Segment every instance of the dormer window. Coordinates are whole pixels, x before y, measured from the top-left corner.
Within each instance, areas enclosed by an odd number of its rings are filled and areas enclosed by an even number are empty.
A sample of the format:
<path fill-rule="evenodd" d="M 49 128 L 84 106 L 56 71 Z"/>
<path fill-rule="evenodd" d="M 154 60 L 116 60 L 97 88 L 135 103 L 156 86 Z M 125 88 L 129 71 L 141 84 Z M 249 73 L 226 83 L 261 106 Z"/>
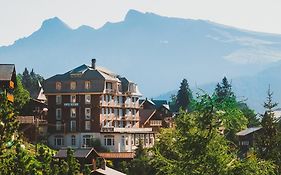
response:
<path fill-rule="evenodd" d="M 111 90 L 112 88 L 112 83 L 110 82 L 106 82 L 106 89 Z"/>
<path fill-rule="evenodd" d="M 88 89 L 86 90 L 90 89 L 90 81 L 85 81 L 85 89 Z"/>
<path fill-rule="evenodd" d="M 56 90 L 61 90 L 62 84 L 61 86 L 61 82 L 56 82 Z"/>
<path fill-rule="evenodd" d="M 75 90 L 76 88 L 76 82 L 71 82 L 70 84 L 70 88 L 71 90 Z"/>

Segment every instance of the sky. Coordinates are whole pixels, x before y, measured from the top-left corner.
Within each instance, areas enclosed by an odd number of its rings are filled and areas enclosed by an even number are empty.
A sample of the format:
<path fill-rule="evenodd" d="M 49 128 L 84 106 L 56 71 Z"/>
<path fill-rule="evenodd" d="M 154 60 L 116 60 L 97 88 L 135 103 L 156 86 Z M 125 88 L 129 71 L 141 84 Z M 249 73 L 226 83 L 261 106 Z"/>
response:
<path fill-rule="evenodd" d="M 143 12 L 152 12 L 164 16 L 185 18 L 192 19 L 202 19 L 236 27 L 255 31 L 271 33 L 277 33 L 281 34 L 281 0 L 98 0 L 11 0 L 0 0 L 0 46 L 12 44 L 17 39 L 28 36 L 39 28 L 44 20 L 56 16 L 61 19 L 71 27 L 76 28 L 82 25 L 88 25 L 95 28 L 99 28 L 107 22 L 117 22 L 123 20 L 128 10 L 133 9 Z"/>

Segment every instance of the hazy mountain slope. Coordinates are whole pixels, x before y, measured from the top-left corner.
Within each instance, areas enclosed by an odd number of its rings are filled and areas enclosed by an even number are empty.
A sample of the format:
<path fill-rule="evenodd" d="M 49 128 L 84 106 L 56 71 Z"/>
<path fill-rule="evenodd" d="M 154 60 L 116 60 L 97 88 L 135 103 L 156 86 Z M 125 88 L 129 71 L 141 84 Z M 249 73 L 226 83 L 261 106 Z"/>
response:
<path fill-rule="evenodd" d="M 108 68 L 131 79 L 139 84 L 141 90 L 145 96 L 153 96 L 176 88 L 183 77 L 185 77 L 192 83 L 201 84 L 220 80 L 225 75 L 232 77 L 248 75 L 252 75 L 264 69 L 277 60 L 281 59 L 281 35 L 268 34 L 246 31 L 206 21 L 163 17 L 150 13 L 142 13 L 132 10 L 128 12 L 124 21 L 116 23 L 108 23 L 99 29 L 94 29 L 87 26 L 82 26 L 77 29 L 71 29 L 59 19 L 55 18 L 44 21 L 41 28 L 30 36 L 21 39 L 17 41 L 12 45 L 5 47 L 0 47 L 0 58 L 1 62 L 10 63 L 15 63 L 19 71 L 22 71 L 24 67 L 35 68 L 36 72 L 48 77 L 58 73 L 63 73 L 76 66 L 86 63 L 90 63 L 90 58 L 97 58 L 97 64 Z"/>

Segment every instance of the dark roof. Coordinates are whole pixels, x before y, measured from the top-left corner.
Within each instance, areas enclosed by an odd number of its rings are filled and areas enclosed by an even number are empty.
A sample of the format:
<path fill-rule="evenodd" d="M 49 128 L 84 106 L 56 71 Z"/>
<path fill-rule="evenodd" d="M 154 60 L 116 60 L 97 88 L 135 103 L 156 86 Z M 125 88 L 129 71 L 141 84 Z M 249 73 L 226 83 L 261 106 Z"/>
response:
<path fill-rule="evenodd" d="M 156 111 L 155 109 L 140 109 L 139 111 L 140 125 L 144 125 L 149 118 L 151 118 Z"/>
<path fill-rule="evenodd" d="M 98 153 L 100 157 L 104 158 L 105 159 L 133 159 L 135 155 L 134 152 L 106 152 L 102 153 Z"/>
<path fill-rule="evenodd" d="M 251 127 L 253 128 L 248 128 L 237 133 L 235 134 L 238 136 L 244 136 L 252 133 L 257 131 L 261 129 L 263 127 Z"/>
<path fill-rule="evenodd" d="M 15 65 L 13 64 L 0 64 L 0 80 L 8 81 L 12 80 L 12 77 L 15 72 Z"/>
<path fill-rule="evenodd" d="M 87 158 L 93 151 L 95 155 L 99 155 L 98 154 L 94 149 L 95 148 L 90 148 L 92 149 L 78 149 L 74 150 L 74 155 L 72 155 L 76 158 Z M 67 149 L 61 149 L 61 151 L 60 149 L 54 157 L 57 158 L 66 158 L 67 156 Z"/>
<path fill-rule="evenodd" d="M 165 105 L 165 106 L 169 104 L 168 103 L 166 100 L 152 100 L 154 99 L 150 100 L 155 104 L 156 108 L 159 108 Z"/>

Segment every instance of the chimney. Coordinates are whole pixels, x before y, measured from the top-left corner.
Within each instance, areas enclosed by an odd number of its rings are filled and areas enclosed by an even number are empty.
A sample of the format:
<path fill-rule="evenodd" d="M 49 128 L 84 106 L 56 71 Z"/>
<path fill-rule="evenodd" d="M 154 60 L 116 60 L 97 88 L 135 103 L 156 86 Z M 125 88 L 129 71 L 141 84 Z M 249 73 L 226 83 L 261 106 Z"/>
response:
<path fill-rule="evenodd" d="M 92 68 L 95 69 L 96 69 L 96 59 L 92 59 Z"/>

